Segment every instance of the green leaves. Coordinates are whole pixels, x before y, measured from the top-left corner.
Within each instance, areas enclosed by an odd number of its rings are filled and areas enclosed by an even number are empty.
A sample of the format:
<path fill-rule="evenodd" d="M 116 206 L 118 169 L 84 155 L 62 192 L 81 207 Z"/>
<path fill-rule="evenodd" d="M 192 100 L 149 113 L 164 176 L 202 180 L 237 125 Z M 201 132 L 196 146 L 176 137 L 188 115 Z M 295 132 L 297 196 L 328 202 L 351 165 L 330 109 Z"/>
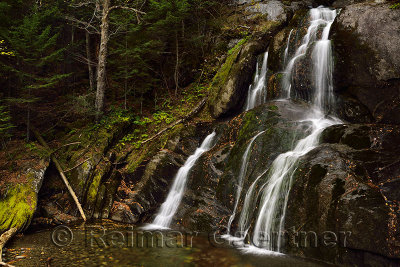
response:
<path fill-rule="evenodd" d="M 388 8 L 392 9 L 395 9 L 400 8 L 400 2 L 396 2 L 398 3 L 395 3 Z"/>

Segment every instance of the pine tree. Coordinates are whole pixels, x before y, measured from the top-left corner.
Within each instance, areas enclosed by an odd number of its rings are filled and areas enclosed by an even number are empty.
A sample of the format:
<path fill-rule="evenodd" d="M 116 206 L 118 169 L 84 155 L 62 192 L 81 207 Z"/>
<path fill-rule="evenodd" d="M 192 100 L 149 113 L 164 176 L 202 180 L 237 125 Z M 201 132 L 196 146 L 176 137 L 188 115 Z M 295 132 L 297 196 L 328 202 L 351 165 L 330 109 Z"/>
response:
<path fill-rule="evenodd" d="M 54 88 L 64 79 L 71 74 L 57 73 L 54 69 L 54 64 L 61 61 L 64 56 L 65 48 L 59 48 L 57 45 L 58 33 L 59 29 L 52 25 L 55 21 L 57 16 L 60 16 L 57 6 L 53 6 L 50 8 L 41 8 L 37 5 L 33 5 L 31 14 L 23 19 L 20 25 L 11 28 L 7 41 L 15 56 L 13 64 L 9 66 L 10 71 L 19 79 L 19 98 L 12 101 L 16 102 L 26 104 L 27 112 L 27 139 L 29 139 L 30 113 L 30 104 L 36 100 L 32 96 L 32 90 L 36 90 Z"/>

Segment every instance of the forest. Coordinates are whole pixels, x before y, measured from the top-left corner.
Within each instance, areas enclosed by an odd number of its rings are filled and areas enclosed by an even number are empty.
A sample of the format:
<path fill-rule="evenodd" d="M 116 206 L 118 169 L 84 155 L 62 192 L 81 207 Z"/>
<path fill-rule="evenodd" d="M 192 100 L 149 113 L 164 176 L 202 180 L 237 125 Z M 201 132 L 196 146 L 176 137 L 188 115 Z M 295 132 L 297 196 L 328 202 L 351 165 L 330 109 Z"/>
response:
<path fill-rule="evenodd" d="M 132 116 L 146 117 L 158 112 L 163 116 L 171 117 L 177 114 L 170 114 L 171 107 L 201 95 L 204 85 L 213 73 L 210 63 L 218 52 L 215 48 L 215 35 L 220 29 L 221 7 L 225 3 L 218 1 L 193 1 L 122 1 L 118 2 L 102 1 L 1 1 L 1 109 L 2 119 L 1 130 L 3 147 L 11 136 L 25 137 L 28 143 L 31 139 L 28 129 L 31 123 L 47 132 L 51 138 L 52 130 L 63 127 L 73 120 L 86 119 L 90 122 L 98 121 L 112 110 L 124 111 Z M 191 88 L 187 93 L 185 89 L 196 80 L 196 88 Z M 188 99 L 181 99 L 185 93 Z"/>
<path fill-rule="evenodd" d="M 0 266 L 203 266 L 207 265 L 236 266 L 320 266 L 325 264 L 360 266 L 397 266 L 400 261 L 400 93 L 400 2 L 395 0 L 126 0 L 0 0 Z"/>

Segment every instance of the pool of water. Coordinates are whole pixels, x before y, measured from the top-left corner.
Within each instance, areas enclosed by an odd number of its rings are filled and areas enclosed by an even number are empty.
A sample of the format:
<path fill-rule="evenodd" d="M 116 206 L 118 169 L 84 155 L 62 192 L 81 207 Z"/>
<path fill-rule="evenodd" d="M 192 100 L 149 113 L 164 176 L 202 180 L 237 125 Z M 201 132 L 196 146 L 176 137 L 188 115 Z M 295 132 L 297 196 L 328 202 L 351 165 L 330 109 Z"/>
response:
<path fill-rule="evenodd" d="M 68 226 L 61 226 L 51 229 L 31 231 L 24 235 L 15 237 L 7 246 L 3 254 L 3 260 L 16 266 L 322 266 L 322 263 L 281 255 L 261 255 L 245 254 L 222 239 L 212 234 L 182 233 L 174 231 L 148 232 L 131 226 L 112 223 L 107 221 L 100 223 Z"/>

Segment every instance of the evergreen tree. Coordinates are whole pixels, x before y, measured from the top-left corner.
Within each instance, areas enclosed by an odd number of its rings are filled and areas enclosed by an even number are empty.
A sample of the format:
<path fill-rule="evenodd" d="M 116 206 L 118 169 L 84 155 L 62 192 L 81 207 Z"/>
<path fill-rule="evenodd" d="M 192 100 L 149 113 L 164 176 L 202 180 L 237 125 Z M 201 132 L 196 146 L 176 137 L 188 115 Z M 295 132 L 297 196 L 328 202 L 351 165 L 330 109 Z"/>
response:
<path fill-rule="evenodd" d="M 16 102 L 26 104 L 27 112 L 27 124 L 29 128 L 30 120 L 30 103 L 36 100 L 32 96 L 32 90 L 47 89 L 56 87 L 62 80 L 69 76 L 54 69 L 56 63 L 63 60 L 65 48 L 58 48 L 57 43 L 59 35 L 59 29 L 53 25 L 57 17 L 61 17 L 56 5 L 49 8 L 41 8 L 37 5 L 34 5 L 30 14 L 24 18 L 20 24 L 11 28 L 7 40 L 15 56 L 13 64 L 8 66 L 10 71 L 16 76 L 19 81 L 18 94 L 19 98 L 12 101 Z M 29 140 L 29 129 L 27 133 Z"/>

